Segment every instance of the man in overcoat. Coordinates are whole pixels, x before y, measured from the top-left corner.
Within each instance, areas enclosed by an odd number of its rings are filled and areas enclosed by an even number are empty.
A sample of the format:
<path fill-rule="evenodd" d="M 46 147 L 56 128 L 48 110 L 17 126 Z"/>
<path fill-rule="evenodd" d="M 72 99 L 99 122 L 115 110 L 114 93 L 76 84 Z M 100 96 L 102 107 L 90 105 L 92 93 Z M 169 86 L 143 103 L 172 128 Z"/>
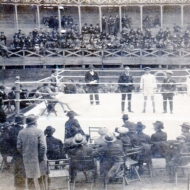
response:
<path fill-rule="evenodd" d="M 38 117 L 37 117 L 33 114 L 31 114 L 26 117 L 26 122 L 27 126 L 19 132 L 17 142 L 17 147 L 18 151 L 22 154 L 24 165 L 25 168 L 27 181 L 29 190 L 33 190 L 35 189 L 34 178 L 38 178 L 39 183 L 40 187 L 40 190 L 44 190 L 45 186 L 44 181 L 45 183 L 45 177 L 47 173 L 47 166 L 46 149 L 47 151 L 45 136 L 43 131 L 39 129 L 37 129 L 37 121 Z"/>
<path fill-rule="evenodd" d="M 22 114 L 18 114 L 15 116 L 15 120 L 14 123 L 11 127 L 9 131 L 9 134 L 11 146 L 13 158 L 14 164 L 14 182 L 15 190 L 23 190 L 25 189 L 25 185 L 26 177 L 25 172 L 22 155 L 17 149 L 17 141 L 18 133 L 23 129 L 24 129 L 25 120 L 25 116 Z"/>

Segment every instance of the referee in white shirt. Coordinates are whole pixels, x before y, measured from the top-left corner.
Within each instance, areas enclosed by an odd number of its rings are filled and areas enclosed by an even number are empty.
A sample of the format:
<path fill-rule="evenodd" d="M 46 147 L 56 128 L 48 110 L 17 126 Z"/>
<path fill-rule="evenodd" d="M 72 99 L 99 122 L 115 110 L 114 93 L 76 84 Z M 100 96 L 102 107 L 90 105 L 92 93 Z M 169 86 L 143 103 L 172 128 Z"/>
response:
<path fill-rule="evenodd" d="M 144 106 L 143 113 L 147 112 L 146 111 L 147 97 L 149 95 L 151 96 L 153 111 L 153 113 L 155 113 L 155 109 L 154 94 L 155 90 L 157 86 L 155 76 L 151 74 L 150 73 L 151 68 L 149 67 L 145 67 L 144 69 L 145 73 L 142 77 L 141 75 L 140 88 L 142 92 L 143 90 L 144 98 Z"/>

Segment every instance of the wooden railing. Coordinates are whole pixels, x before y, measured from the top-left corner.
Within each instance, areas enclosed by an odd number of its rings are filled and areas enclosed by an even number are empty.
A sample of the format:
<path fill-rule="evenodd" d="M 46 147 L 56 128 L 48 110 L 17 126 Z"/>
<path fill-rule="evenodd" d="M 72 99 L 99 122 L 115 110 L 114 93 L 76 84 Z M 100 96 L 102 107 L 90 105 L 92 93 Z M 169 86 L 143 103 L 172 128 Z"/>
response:
<path fill-rule="evenodd" d="M 96 50 L 80 49 L 74 50 L 76 49 L 59 49 L 51 50 L 47 49 L 42 52 L 38 53 L 34 51 L 28 50 L 21 50 L 13 51 L 9 50 L 8 53 L 10 58 L 13 57 L 54 57 L 52 56 L 59 57 L 104 57 L 102 58 L 111 57 L 176 57 L 183 58 L 190 57 L 190 49 L 179 49 L 175 50 L 159 49 L 136 49 L 132 50 L 112 49 L 104 49 Z M 2 56 L 5 53 L 1 52 Z"/>

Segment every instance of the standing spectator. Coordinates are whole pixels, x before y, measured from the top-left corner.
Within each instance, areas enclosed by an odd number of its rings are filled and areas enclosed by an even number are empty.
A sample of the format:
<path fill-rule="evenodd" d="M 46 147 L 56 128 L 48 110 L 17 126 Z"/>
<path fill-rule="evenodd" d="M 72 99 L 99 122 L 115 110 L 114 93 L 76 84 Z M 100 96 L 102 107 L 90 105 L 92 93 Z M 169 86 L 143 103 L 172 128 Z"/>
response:
<path fill-rule="evenodd" d="M 62 16 L 61 20 L 61 24 L 62 28 L 65 28 L 65 16 L 66 15 Z"/>
<path fill-rule="evenodd" d="M 105 15 L 103 15 L 102 18 L 102 33 L 105 33 L 106 35 L 106 29 L 107 19 Z"/>
<path fill-rule="evenodd" d="M 4 36 L 4 32 L 1 32 L 0 39 L 0 41 L 4 43 L 5 46 L 6 44 L 6 39 L 7 39 L 5 35 Z"/>
<path fill-rule="evenodd" d="M 190 124 L 188 122 L 184 122 L 181 126 L 182 135 L 186 137 L 186 143 L 188 143 L 189 145 L 190 141 L 190 131 L 189 133 L 190 128 Z"/>
<path fill-rule="evenodd" d="M 65 126 L 65 139 L 67 139 L 73 137 L 78 133 L 82 134 L 83 136 L 84 134 L 84 133 L 77 119 L 75 119 L 75 115 L 76 116 L 78 115 L 74 112 L 72 111 L 68 111 L 70 112 L 67 112 L 67 116 L 69 117 L 69 120 L 66 121 Z"/>
<path fill-rule="evenodd" d="M 115 20 L 115 24 L 114 35 L 117 35 L 119 31 L 120 27 L 120 19 L 118 15 L 116 15 Z"/>
<path fill-rule="evenodd" d="M 15 101 L 14 101 L 16 98 L 16 93 L 15 92 L 16 88 L 14 85 L 11 90 L 12 91 L 8 93 L 8 98 L 10 101 L 10 105 L 14 105 L 15 108 Z"/>
<path fill-rule="evenodd" d="M 27 124 L 26 128 L 20 131 L 18 135 L 17 146 L 18 151 L 22 154 L 23 158 L 24 165 L 26 173 L 27 181 L 29 190 L 33 190 L 35 189 L 34 178 L 38 178 L 38 181 L 40 186 L 40 190 L 44 190 L 44 184 L 47 171 L 46 145 L 45 136 L 42 130 L 38 129 L 37 128 L 37 119 L 39 118 L 32 114 L 31 114 L 26 117 L 26 124 Z"/>
<path fill-rule="evenodd" d="M 57 30 L 59 26 L 59 24 L 58 17 L 56 15 L 53 20 L 53 29 Z"/>
<path fill-rule="evenodd" d="M 118 81 L 119 85 L 119 88 L 122 94 L 121 110 L 123 114 L 125 110 L 125 104 L 126 94 L 128 98 L 128 111 L 132 113 L 131 106 L 132 90 L 134 89 L 133 83 L 133 79 L 131 75 L 130 74 L 130 69 L 129 67 L 125 67 L 125 72 L 120 76 Z"/>
<path fill-rule="evenodd" d="M 25 116 L 23 114 L 19 114 L 15 116 L 15 122 L 11 127 L 9 131 L 10 136 L 10 140 L 12 152 L 14 165 L 14 185 L 16 189 L 17 190 L 23 190 L 25 189 L 25 185 L 26 177 L 25 172 L 22 155 L 18 152 L 17 147 L 17 139 L 19 132 L 23 129 L 24 129 L 25 120 Z"/>
<path fill-rule="evenodd" d="M 144 106 L 143 113 L 147 112 L 146 111 L 147 97 L 149 94 L 151 97 L 153 109 L 153 113 L 155 113 L 155 109 L 154 94 L 155 88 L 157 87 L 156 82 L 155 76 L 151 74 L 150 73 L 150 67 L 145 67 L 144 69 L 145 73 L 142 77 L 141 75 L 140 85 L 140 89 L 143 90 L 144 98 Z"/>
<path fill-rule="evenodd" d="M 163 113 L 167 113 L 167 100 L 169 101 L 170 107 L 170 112 L 172 115 L 173 111 L 173 101 L 174 93 L 176 89 L 176 81 L 172 78 L 170 77 L 174 74 L 173 73 L 172 71 L 166 71 L 167 77 L 167 78 L 163 80 L 162 88 L 163 104 L 163 109 L 164 109 Z"/>
<path fill-rule="evenodd" d="M 94 101 L 93 98 L 93 93 L 97 93 L 95 95 L 96 104 L 99 105 L 99 101 L 98 88 L 99 78 L 98 73 L 94 71 L 93 66 L 94 65 L 90 65 L 89 68 L 90 70 L 86 73 L 85 77 L 85 81 L 87 84 L 88 89 L 88 93 L 90 93 L 90 102 L 93 106 Z"/>
<path fill-rule="evenodd" d="M 2 106 L 3 105 L 3 101 L 0 97 L 0 123 L 2 123 L 6 122 L 6 117 L 7 117 Z"/>

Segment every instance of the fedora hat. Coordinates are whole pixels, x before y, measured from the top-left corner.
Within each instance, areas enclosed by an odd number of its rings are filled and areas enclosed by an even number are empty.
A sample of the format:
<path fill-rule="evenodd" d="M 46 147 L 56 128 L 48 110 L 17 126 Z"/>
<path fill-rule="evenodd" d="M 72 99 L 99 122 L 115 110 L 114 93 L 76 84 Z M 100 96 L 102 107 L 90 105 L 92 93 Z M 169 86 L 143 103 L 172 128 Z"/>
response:
<path fill-rule="evenodd" d="M 129 119 L 129 118 L 128 114 L 123 114 L 122 119 Z"/>
<path fill-rule="evenodd" d="M 98 131 L 98 134 L 101 135 L 106 135 L 108 131 L 108 129 L 104 127 L 102 129 L 101 127 Z"/>
<path fill-rule="evenodd" d="M 73 111 L 68 111 L 66 115 L 66 116 L 70 117 L 68 116 L 77 116 L 77 114 Z"/>
<path fill-rule="evenodd" d="M 181 126 L 180 124 L 181 127 L 190 129 L 190 124 L 188 122 L 184 122 Z"/>
<path fill-rule="evenodd" d="M 77 145 L 82 144 L 84 143 L 84 136 L 79 133 L 75 135 L 73 141 L 74 144 L 79 144 Z"/>
<path fill-rule="evenodd" d="M 20 124 L 24 124 L 25 122 L 25 118 L 24 114 L 19 114 L 15 115 L 15 123 Z"/>
<path fill-rule="evenodd" d="M 110 143 L 108 142 L 112 142 L 116 141 L 116 137 L 115 136 L 112 132 L 108 132 L 103 138 L 104 141 Z"/>
<path fill-rule="evenodd" d="M 163 124 L 164 126 L 163 122 L 159 121 L 155 121 L 157 122 L 153 123 L 154 126 L 156 126 L 156 128 L 164 129 L 164 128 Z"/>
<path fill-rule="evenodd" d="M 26 124 L 29 125 L 35 123 L 37 121 L 38 117 L 33 114 L 31 114 L 27 116 L 26 119 Z"/>
<path fill-rule="evenodd" d="M 51 126 L 47 126 L 44 132 L 45 135 L 49 133 L 53 134 L 56 130 L 54 130 L 56 129 Z"/>
<path fill-rule="evenodd" d="M 117 131 L 118 131 L 118 133 L 122 134 L 126 134 L 129 130 L 125 127 L 119 127 Z"/>
<path fill-rule="evenodd" d="M 176 139 L 181 139 L 186 140 L 186 137 L 183 135 L 179 135 L 181 136 L 177 136 Z"/>
<path fill-rule="evenodd" d="M 136 129 L 137 130 L 142 130 L 146 128 L 147 127 L 140 122 L 137 122 Z"/>

